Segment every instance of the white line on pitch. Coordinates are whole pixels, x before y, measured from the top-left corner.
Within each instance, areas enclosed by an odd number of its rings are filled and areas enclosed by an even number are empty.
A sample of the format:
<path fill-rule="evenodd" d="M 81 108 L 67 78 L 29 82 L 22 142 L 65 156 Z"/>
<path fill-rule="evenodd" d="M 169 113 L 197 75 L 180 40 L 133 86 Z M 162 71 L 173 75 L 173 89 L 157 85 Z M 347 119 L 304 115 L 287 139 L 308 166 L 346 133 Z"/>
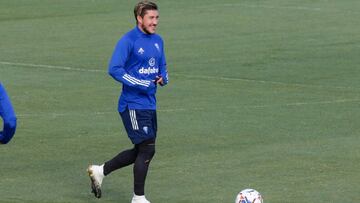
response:
<path fill-rule="evenodd" d="M 258 105 L 244 106 L 244 108 L 266 108 L 273 107 L 290 106 L 297 106 L 314 105 L 331 104 L 343 103 L 360 102 L 360 99 L 340 99 L 336 100 L 323 101 L 305 102 L 299 102 L 289 103 L 274 105 Z"/>
<path fill-rule="evenodd" d="M 260 8 L 269 9 L 288 10 L 300 10 L 314 12 L 321 12 L 319 11 L 326 12 L 340 12 L 343 14 L 359 14 L 359 11 L 353 10 L 344 10 L 340 9 L 322 8 L 317 7 L 299 6 L 281 6 L 261 5 L 249 4 L 235 3 L 224 3 L 226 4 L 209 5 L 205 5 L 197 7 L 197 8 L 201 8 L 214 9 L 214 6 L 221 7 L 238 7 L 253 8 L 255 9 Z"/>
<path fill-rule="evenodd" d="M 297 87 L 314 88 L 327 88 L 344 89 L 348 89 L 352 90 L 357 88 L 352 87 L 340 86 L 328 86 L 314 85 L 295 83 L 289 83 L 273 81 L 260 80 L 250 79 L 240 78 L 220 77 L 215 76 L 197 75 L 193 75 L 177 74 L 171 74 L 171 75 L 184 77 L 185 78 L 192 79 L 190 78 L 199 79 L 207 79 L 214 80 L 233 81 L 240 81 L 247 82 L 260 83 L 269 84 L 280 85 Z"/>
<path fill-rule="evenodd" d="M 53 69 L 60 70 L 75 71 L 92 72 L 107 72 L 103 70 L 93 69 L 86 69 L 70 67 L 66 66 L 62 66 L 46 65 L 39 64 L 23 63 L 18 63 L 10 62 L 0 61 L 0 64 L 14 66 L 18 66 L 31 67 L 40 68 Z"/>
<path fill-rule="evenodd" d="M 242 7 L 259 8 L 275 9 L 279 9 L 296 10 L 302 10 L 315 11 L 319 11 L 322 9 L 320 8 L 315 7 L 297 6 L 276 6 L 258 5 L 254 5 L 240 4 L 232 3 L 234 4 L 229 3 L 231 4 L 223 4 L 224 6 L 231 7 L 238 6 Z"/>
<path fill-rule="evenodd" d="M 282 85 L 300 87 L 324 88 L 348 89 L 355 89 L 357 88 L 349 87 L 327 86 L 315 85 L 311 85 L 295 83 L 290 83 L 271 81 L 258 80 L 250 79 L 238 78 L 220 77 L 216 76 L 196 75 L 188 75 L 184 74 L 172 73 L 171 75 L 175 76 L 179 76 L 185 78 L 192 79 L 190 78 L 199 79 L 221 80 L 226 81 L 242 81 L 247 82 L 262 83 L 269 84 Z M 97 69 L 90 69 L 76 68 L 67 66 L 63 66 L 45 65 L 41 64 L 21 63 L 16 63 L 12 62 L 0 61 L 0 64 L 12 66 L 19 66 L 28 67 L 41 68 L 50 69 L 61 70 L 72 71 L 93 72 L 98 72 L 103 73 L 107 72 L 105 70 Z"/>
<path fill-rule="evenodd" d="M 296 10 L 315 11 L 319 11 L 322 9 L 317 7 L 298 6 L 278 6 L 260 5 L 251 4 L 233 3 L 224 3 L 226 4 L 209 5 L 205 5 L 198 7 L 201 8 L 214 8 L 214 6 L 221 7 L 239 7 L 256 8 L 275 9 L 280 9 L 292 10 Z"/>

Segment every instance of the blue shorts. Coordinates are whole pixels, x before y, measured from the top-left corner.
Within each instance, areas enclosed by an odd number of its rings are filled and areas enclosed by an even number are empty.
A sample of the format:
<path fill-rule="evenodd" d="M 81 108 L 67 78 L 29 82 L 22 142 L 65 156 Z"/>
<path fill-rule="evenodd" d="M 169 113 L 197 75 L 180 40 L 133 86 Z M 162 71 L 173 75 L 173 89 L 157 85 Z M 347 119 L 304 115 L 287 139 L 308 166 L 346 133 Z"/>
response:
<path fill-rule="evenodd" d="M 156 110 L 135 110 L 127 109 L 124 112 L 120 112 L 121 117 L 125 128 L 128 135 L 133 144 L 138 144 L 142 142 L 147 140 L 156 138 L 157 128 L 157 119 Z"/>

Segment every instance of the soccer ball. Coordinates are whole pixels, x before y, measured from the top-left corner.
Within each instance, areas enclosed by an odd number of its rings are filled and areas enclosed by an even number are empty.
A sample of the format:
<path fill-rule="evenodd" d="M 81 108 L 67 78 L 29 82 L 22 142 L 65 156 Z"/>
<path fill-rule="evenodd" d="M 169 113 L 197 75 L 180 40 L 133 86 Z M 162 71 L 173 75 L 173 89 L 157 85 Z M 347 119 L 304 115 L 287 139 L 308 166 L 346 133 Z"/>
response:
<path fill-rule="evenodd" d="M 263 203 L 263 199 L 260 193 L 257 191 L 253 189 L 245 189 L 241 191 L 237 194 L 235 201 L 235 203 Z"/>

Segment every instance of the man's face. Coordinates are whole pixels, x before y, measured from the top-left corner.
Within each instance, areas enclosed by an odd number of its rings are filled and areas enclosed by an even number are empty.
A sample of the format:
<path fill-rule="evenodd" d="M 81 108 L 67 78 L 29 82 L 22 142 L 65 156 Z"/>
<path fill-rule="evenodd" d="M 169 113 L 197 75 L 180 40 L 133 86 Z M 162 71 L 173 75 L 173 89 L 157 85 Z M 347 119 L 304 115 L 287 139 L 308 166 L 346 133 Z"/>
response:
<path fill-rule="evenodd" d="M 156 32 L 156 28 L 158 24 L 159 18 L 159 12 L 156 10 L 148 10 L 145 14 L 143 18 L 141 16 L 137 16 L 138 22 L 138 24 L 142 30 L 143 31 L 148 34 L 153 34 Z"/>

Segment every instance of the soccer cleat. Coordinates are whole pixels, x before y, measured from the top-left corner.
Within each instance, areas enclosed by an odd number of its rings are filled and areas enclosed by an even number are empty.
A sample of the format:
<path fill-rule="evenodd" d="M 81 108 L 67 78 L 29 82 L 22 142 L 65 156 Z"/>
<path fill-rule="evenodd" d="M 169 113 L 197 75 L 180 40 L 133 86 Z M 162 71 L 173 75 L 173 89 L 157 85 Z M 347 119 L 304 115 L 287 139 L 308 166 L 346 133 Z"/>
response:
<path fill-rule="evenodd" d="M 134 194 L 133 198 L 132 199 L 131 203 L 151 203 L 144 197 L 146 196 L 139 196 Z"/>
<path fill-rule="evenodd" d="M 90 165 L 87 170 L 89 176 L 91 181 L 91 192 L 94 193 L 95 197 L 97 198 L 101 198 L 101 187 L 102 181 L 104 177 L 103 170 L 103 165 L 100 166 L 96 165 Z"/>

